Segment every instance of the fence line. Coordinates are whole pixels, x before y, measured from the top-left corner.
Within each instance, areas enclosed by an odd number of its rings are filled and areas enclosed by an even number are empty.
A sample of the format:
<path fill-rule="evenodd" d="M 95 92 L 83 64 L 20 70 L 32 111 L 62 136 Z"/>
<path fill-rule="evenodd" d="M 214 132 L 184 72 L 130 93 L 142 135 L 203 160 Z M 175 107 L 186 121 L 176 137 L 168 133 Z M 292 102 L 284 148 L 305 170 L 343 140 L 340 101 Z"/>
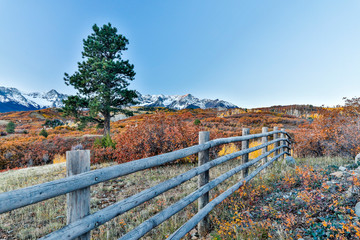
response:
<path fill-rule="evenodd" d="M 243 136 L 217 139 L 209 141 L 208 132 L 199 132 L 199 145 L 197 145 L 157 156 L 142 159 L 114 166 L 82 173 L 58 180 L 0 194 L 0 213 L 6 212 L 51 198 L 72 192 L 82 190 L 98 183 L 139 171 L 164 164 L 199 152 L 199 166 L 150 188 L 98 211 L 93 214 L 71 220 L 65 227 L 40 239 L 73 239 L 81 236 L 81 239 L 90 239 L 90 231 L 102 224 L 159 195 L 199 175 L 199 185 L 197 190 L 144 222 L 120 239 L 138 239 L 155 227 L 172 216 L 199 198 L 199 208 L 198 213 L 168 238 L 178 240 L 198 224 L 200 234 L 205 235 L 208 230 L 208 225 L 206 217 L 213 208 L 237 189 L 243 185 L 244 181 L 248 181 L 275 161 L 286 154 L 291 155 L 283 149 L 290 149 L 289 145 L 291 143 L 289 134 L 283 129 L 274 128 L 273 132 L 264 131 L 260 134 L 249 135 L 249 130 L 243 129 Z M 233 186 L 212 201 L 208 203 L 208 194 L 210 190 L 240 171 L 242 171 L 243 180 Z M 208 161 L 210 148 L 224 144 L 242 141 L 242 150 Z M 243 163 L 217 178 L 209 182 L 208 171 L 212 168 L 242 155 Z M 248 162 L 248 154 L 264 148 L 262 155 Z M 249 148 L 249 140 L 262 138 L 262 145 Z M 263 165 L 248 175 L 248 168 L 263 159 Z M 73 200 L 72 209 L 84 207 L 79 203 Z M 266 162 L 267 157 L 272 153 L 276 154 L 270 161 Z M 269 145 L 275 145 L 271 151 L 267 151 Z M 273 141 L 268 141 L 269 136 L 273 137 Z"/>
<path fill-rule="evenodd" d="M 141 237 L 154 228 L 193 202 L 198 198 L 215 187 L 229 178 L 235 174 L 255 164 L 261 160 L 265 156 L 263 155 L 258 157 L 247 163 L 234 168 L 218 177 L 200 188 L 182 199 L 174 204 L 163 210 L 159 213 L 155 215 L 151 218 L 147 220 L 122 237 L 121 240 L 130 239 L 137 239 Z M 272 153 L 276 150 L 280 150 L 280 146 L 276 149 L 274 149 L 266 153 L 266 157 Z"/>
<path fill-rule="evenodd" d="M 154 167 L 177 160 L 219 145 L 223 144 L 255 139 L 263 136 L 265 134 L 254 134 L 245 136 L 216 139 L 208 142 L 168 153 L 129 162 L 118 165 L 96 170 L 49 182 L 0 194 L 0 214 L 12 210 L 36 203 L 74 191 L 116 178 L 130 174 L 139 171 Z M 283 133 L 290 137 L 286 131 L 274 131 L 266 134 L 266 136 L 276 133 Z"/>

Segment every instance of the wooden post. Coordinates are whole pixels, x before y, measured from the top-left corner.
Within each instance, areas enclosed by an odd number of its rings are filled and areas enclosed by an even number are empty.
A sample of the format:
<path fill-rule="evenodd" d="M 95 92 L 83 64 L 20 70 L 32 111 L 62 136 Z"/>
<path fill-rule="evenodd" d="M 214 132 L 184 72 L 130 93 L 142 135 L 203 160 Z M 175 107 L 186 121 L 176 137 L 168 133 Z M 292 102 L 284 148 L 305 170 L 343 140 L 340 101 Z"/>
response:
<path fill-rule="evenodd" d="M 198 224 L 198 230 L 200 237 L 205 237 L 209 230 L 209 223 L 208 216 L 205 216 Z M 208 162 L 209 160 L 209 149 L 207 149 L 207 150 L 199 152 L 198 155 L 198 165 L 200 166 Z M 209 203 L 209 192 L 207 192 L 198 199 L 198 209 L 199 211 Z M 200 188 L 201 187 L 209 182 L 209 171 L 205 171 L 205 172 L 199 175 L 198 182 L 198 188 Z M 205 143 L 206 142 L 210 140 L 210 132 L 206 131 L 201 131 L 203 132 L 199 132 L 199 144 Z"/>
<path fill-rule="evenodd" d="M 67 194 L 67 225 L 77 220 L 82 218 L 90 213 L 90 186 L 82 189 L 71 192 Z M 76 175 L 85 172 L 90 171 L 90 150 L 77 150 L 73 151 L 66 151 L 66 162 L 67 176 Z M 75 239 L 77 240 L 90 240 L 90 232 L 89 232 Z"/>
<path fill-rule="evenodd" d="M 273 140 L 279 139 L 278 138 L 279 134 L 275 133 L 274 135 L 273 133 Z M 279 142 L 275 142 L 277 143 L 274 143 L 274 148 L 280 147 L 279 146 Z M 274 153 L 274 157 L 278 155 L 279 154 L 279 150 L 276 150 Z M 274 131 L 278 131 L 278 127 L 274 127 L 273 129 Z"/>
<path fill-rule="evenodd" d="M 249 147 L 249 140 L 244 140 L 246 141 L 242 141 L 242 150 L 248 149 Z M 242 164 L 246 163 L 247 161 L 248 163 L 249 158 L 249 154 L 246 154 L 242 155 Z M 248 128 L 243 128 L 242 131 L 242 136 L 249 135 L 250 133 L 250 129 Z M 248 168 L 245 168 L 242 172 L 242 176 L 240 177 L 245 178 L 247 175 L 248 177 Z"/>
<path fill-rule="evenodd" d="M 268 142 L 268 137 L 266 136 L 264 137 L 262 137 L 262 144 L 264 144 Z M 262 133 L 267 133 L 268 131 L 268 127 L 263 127 L 262 129 Z M 262 154 L 264 154 L 268 151 L 268 147 L 266 147 L 262 149 Z M 268 160 L 266 156 L 262 161 L 262 164 L 265 164 L 267 161 Z M 264 171 L 265 173 L 266 168 Z"/>
<path fill-rule="evenodd" d="M 285 138 L 285 134 L 283 133 L 281 133 L 280 136 L 280 138 Z M 281 141 L 280 144 L 282 145 L 286 144 L 286 141 Z M 280 153 L 283 153 L 285 151 L 284 148 L 281 148 Z M 281 131 L 285 131 L 284 127 L 283 129 L 282 127 Z M 283 159 L 284 159 L 284 155 L 280 158 Z"/>

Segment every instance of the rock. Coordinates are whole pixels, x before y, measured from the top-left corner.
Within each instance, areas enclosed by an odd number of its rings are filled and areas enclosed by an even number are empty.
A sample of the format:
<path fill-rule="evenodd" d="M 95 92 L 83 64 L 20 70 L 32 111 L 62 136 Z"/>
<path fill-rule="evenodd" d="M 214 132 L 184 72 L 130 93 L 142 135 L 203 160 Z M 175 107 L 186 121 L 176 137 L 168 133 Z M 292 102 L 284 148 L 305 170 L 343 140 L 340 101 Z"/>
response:
<path fill-rule="evenodd" d="M 347 181 L 352 182 L 353 182 L 354 178 L 355 177 L 351 176 L 347 178 Z"/>
<path fill-rule="evenodd" d="M 344 172 L 340 171 L 336 172 L 329 174 L 332 176 L 336 176 L 334 177 L 340 178 L 344 176 Z"/>
<path fill-rule="evenodd" d="M 340 166 L 339 169 L 341 171 L 346 171 L 347 170 L 344 166 Z"/>
<path fill-rule="evenodd" d="M 295 204 L 299 206 L 305 206 L 306 204 L 306 202 L 298 196 L 295 198 Z"/>
<path fill-rule="evenodd" d="M 287 156 L 285 159 L 286 163 L 287 164 L 292 167 L 295 167 L 296 163 L 295 159 L 291 156 Z"/>
<path fill-rule="evenodd" d="M 124 114 L 118 114 L 116 115 L 110 118 L 112 119 L 109 119 L 113 122 L 114 122 L 128 118 L 129 117 Z"/>
<path fill-rule="evenodd" d="M 330 188 L 327 189 L 332 193 L 336 193 L 339 189 L 339 187 L 340 186 L 336 185 L 340 183 L 336 181 L 326 181 L 326 185 Z"/>
<path fill-rule="evenodd" d="M 358 202 L 355 206 L 355 213 L 359 218 L 360 216 L 360 202 Z"/>
<path fill-rule="evenodd" d="M 346 198 L 353 198 L 351 197 L 355 196 L 359 194 L 359 189 L 355 186 L 350 186 L 349 188 L 345 193 Z"/>
<path fill-rule="evenodd" d="M 355 159 L 355 163 L 358 164 L 360 163 L 360 153 L 356 155 Z"/>

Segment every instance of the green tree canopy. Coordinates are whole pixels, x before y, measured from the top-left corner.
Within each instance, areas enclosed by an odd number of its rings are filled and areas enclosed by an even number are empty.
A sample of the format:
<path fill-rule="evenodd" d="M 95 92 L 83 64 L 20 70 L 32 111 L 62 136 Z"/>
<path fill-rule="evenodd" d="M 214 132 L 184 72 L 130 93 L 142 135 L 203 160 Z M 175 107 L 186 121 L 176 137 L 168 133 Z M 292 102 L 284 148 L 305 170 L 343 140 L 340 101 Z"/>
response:
<path fill-rule="evenodd" d="M 104 127 L 104 136 L 110 135 L 110 118 L 120 112 L 130 116 L 132 112 L 123 108 L 131 104 L 135 104 L 137 95 L 135 91 L 127 88 L 135 76 L 134 65 L 130 64 L 128 60 L 122 60 L 122 52 L 126 50 L 129 42 L 123 35 L 117 33 L 117 29 L 109 23 L 100 28 L 95 24 L 92 28 L 94 32 L 82 41 L 84 48 L 82 54 L 83 61 L 78 63 L 78 70 L 72 75 L 65 73 L 65 83 L 74 87 L 78 92 L 76 96 L 71 96 L 66 100 L 64 100 L 64 111 L 65 115 L 73 115 L 83 125 L 89 122 L 96 122 L 99 126 Z"/>
<path fill-rule="evenodd" d="M 10 121 L 6 126 L 6 132 L 9 133 L 14 133 L 15 131 L 15 127 L 16 127 L 14 122 Z"/>

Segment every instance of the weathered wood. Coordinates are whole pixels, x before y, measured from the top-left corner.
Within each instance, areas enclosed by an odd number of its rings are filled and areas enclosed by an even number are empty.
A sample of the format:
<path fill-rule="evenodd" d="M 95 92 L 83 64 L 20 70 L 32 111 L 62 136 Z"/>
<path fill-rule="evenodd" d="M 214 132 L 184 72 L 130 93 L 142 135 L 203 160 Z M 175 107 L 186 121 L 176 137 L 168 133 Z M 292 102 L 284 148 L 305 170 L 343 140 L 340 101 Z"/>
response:
<path fill-rule="evenodd" d="M 285 153 L 284 151 L 282 154 L 276 156 L 266 163 L 255 170 L 244 179 L 231 187 L 226 191 L 214 199 L 208 204 L 200 211 L 188 221 L 183 225 L 175 232 L 170 236 L 166 239 L 171 240 L 179 240 L 194 228 L 201 219 L 208 214 L 209 214 L 212 209 L 219 204 L 242 186 L 243 186 L 245 182 L 248 182 L 253 178 L 260 172 L 263 170 Z"/>
<path fill-rule="evenodd" d="M 266 144 L 268 142 L 268 138 L 267 136 L 263 136 L 262 139 L 262 144 Z M 262 133 L 264 133 L 264 134 L 268 132 L 268 127 L 263 127 L 262 129 Z M 262 154 L 264 154 L 268 151 L 268 147 L 264 147 L 262 150 Z M 265 157 L 262 162 L 263 164 L 267 162 L 268 158 L 267 160 L 267 157 Z"/>
<path fill-rule="evenodd" d="M 285 136 L 283 132 L 284 131 L 286 130 L 283 128 L 280 130 L 282 131 L 280 135 L 280 138 L 285 138 Z M 285 143 L 286 142 L 282 141 L 281 140 L 280 145 L 285 145 Z M 285 150 L 283 147 L 280 151 L 280 153 L 283 153 Z M 283 156 L 282 159 L 284 159 L 284 155 L 281 156 Z"/>
<path fill-rule="evenodd" d="M 70 224 L 59 230 L 51 233 L 40 239 L 64 239 L 62 240 L 72 239 L 81 235 L 99 226 L 121 214 L 163 193 L 168 190 L 173 188 L 194 177 L 216 166 L 229 160 L 240 156 L 243 154 L 252 152 L 274 143 L 274 140 L 264 145 L 263 144 L 255 147 L 229 154 L 211 161 L 205 164 L 192 169 L 184 173 L 141 192 L 128 198 L 118 202 L 83 218 L 75 222 Z M 277 139 L 276 141 L 288 140 L 284 138 L 285 139 Z"/>
<path fill-rule="evenodd" d="M 32 204 L 39 202 L 77 190 L 87 187 L 122 176 L 139 171 L 164 164 L 205 150 L 218 145 L 254 139 L 265 136 L 269 136 L 276 132 L 270 132 L 266 134 L 256 134 L 238 137 L 225 138 L 213 140 L 201 145 L 198 145 L 152 157 L 141 159 L 126 163 L 101 169 L 95 170 L 69 177 L 21 189 L 11 191 L 0 194 L 0 214 L 9 211 Z M 289 135 L 285 132 L 279 131 L 276 133 L 283 133 Z"/>
<path fill-rule="evenodd" d="M 204 236 L 208 233 L 209 229 L 209 223 L 208 216 L 205 216 L 198 224 L 198 230 L 200 237 Z M 200 166 L 205 164 L 210 161 L 209 160 L 209 149 L 208 149 L 198 153 L 198 165 Z M 209 182 L 209 170 L 208 170 L 198 176 L 198 188 L 200 188 Z M 198 199 L 198 211 L 200 211 L 209 201 L 209 192 L 206 192 L 205 194 Z M 199 144 L 202 144 L 209 141 L 210 139 L 210 132 L 206 131 L 207 132 L 199 132 Z"/>
<path fill-rule="evenodd" d="M 17 190 L 6 192 L 0 194 L 0 213 L 2 213 L 25 206 L 46 200 L 47 199 L 62 195 L 73 191 L 87 187 L 122 176 L 139 171 L 164 164 L 165 163 L 194 154 L 212 147 L 208 142 L 207 144 L 199 145 L 156 156 L 125 163 L 118 165 L 96 170 L 49 182 Z"/>
<path fill-rule="evenodd" d="M 278 133 L 274 133 L 273 136 L 273 140 L 274 140 L 279 138 L 278 134 L 279 135 Z M 275 142 L 277 143 L 274 143 L 274 148 L 276 148 L 280 145 L 279 142 Z M 274 127 L 274 132 L 278 131 L 278 127 Z M 279 154 L 279 151 L 275 151 L 275 156 Z"/>
<path fill-rule="evenodd" d="M 248 149 L 249 147 L 249 140 L 244 140 L 246 141 L 242 141 L 242 150 Z M 242 155 L 242 164 L 247 163 L 249 159 L 249 154 L 246 154 Z M 243 128 L 242 131 L 242 136 L 245 136 L 250 134 L 250 129 L 248 128 Z M 248 168 L 245 168 L 242 172 L 242 173 L 241 177 L 243 178 L 247 176 L 248 174 Z"/>
<path fill-rule="evenodd" d="M 193 202 L 205 193 L 209 191 L 235 174 L 253 165 L 259 161 L 263 158 L 280 149 L 280 147 L 279 147 L 268 152 L 264 155 L 262 155 L 246 163 L 236 167 L 216 178 L 207 184 L 170 206 L 148 219 L 137 227 L 120 238 L 118 240 L 132 240 L 139 239 L 154 228 L 174 215 Z"/>
<path fill-rule="evenodd" d="M 67 225 L 86 216 L 90 214 L 90 187 L 87 187 L 67 194 Z M 90 150 L 77 150 L 73 151 L 66 151 L 66 164 L 67 176 L 71 176 L 90 171 Z M 79 240 L 90 240 L 90 231 L 74 239 Z"/>

